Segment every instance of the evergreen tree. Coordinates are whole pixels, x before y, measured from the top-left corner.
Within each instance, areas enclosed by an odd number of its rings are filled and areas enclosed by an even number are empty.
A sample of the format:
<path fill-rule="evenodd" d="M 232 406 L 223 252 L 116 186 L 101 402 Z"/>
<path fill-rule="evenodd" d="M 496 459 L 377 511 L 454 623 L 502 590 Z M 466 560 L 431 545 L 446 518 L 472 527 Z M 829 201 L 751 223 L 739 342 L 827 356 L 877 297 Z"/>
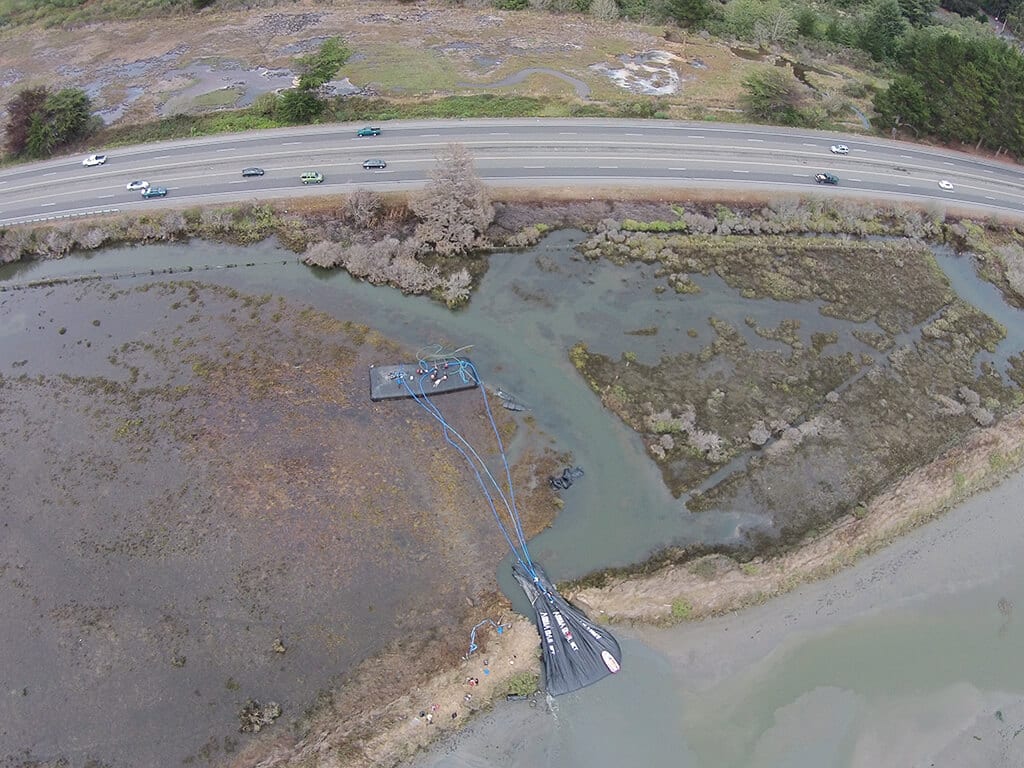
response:
<path fill-rule="evenodd" d="M 860 47 L 866 51 L 875 59 L 881 61 L 893 58 L 897 50 L 897 45 L 907 26 L 897 0 L 877 0 L 861 23 Z"/>
<path fill-rule="evenodd" d="M 277 104 L 276 113 L 285 122 L 296 124 L 310 123 L 322 114 L 324 105 L 314 92 L 301 89 L 289 89 L 282 94 Z"/>
<path fill-rule="evenodd" d="M 687 28 L 696 28 L 705 22 L 712 14 L 712 10 L 709 0 L 668 0 L 665 9 L 666 16 L 680 26 Z"/>

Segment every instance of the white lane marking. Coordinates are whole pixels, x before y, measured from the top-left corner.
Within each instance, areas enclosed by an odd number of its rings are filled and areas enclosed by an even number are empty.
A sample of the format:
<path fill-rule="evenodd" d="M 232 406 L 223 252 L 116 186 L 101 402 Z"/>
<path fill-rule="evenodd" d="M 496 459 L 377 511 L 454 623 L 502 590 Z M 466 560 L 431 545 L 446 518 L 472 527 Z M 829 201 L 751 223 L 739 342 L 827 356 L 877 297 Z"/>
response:
<path fill-rule="evenodd" d="M 858 182 L 858 183 L 862 182 L 862 180 L 858 178 L 849 178 L 848 181 L 854 182 Z"/>
<path fill-rule="evenodd" d="M 228 182 L 231 184 L 237 184 L 246 183 L 246 180 L 242 179 L 243 180 L 235 180 Z"/>
<path fill-rule="evenodd" d="M 547 166 L 539 165 L 527 165 L 522 167 L 525 169 L 543 169 Z"/>
<path fill-rule="evenodd" d="M 693 139 L 697 139 L 701 140 L 705 139 L 705 136 L 701 136 L 703 135 L 699 136 L 691 136 L 688 138 Z"/>
<path fill-rule="evenodd" d="M 302 143 L 301 141 L 295 141 L 291 142 L 286 142 L 282 143 L 282 146 L 287 146 L 298 145 Z"/>
<path fill-rule="evenodd" d="M 749 142 L 756 142 L 763 143 L 765 139 L 749 138 L 746 140 Z"/>
<path fill-rule="evenodd" d="M 422 134 L 419 136 L 424 137 L 438 137 L 441 135 L 439 134 Z"/>
<path fill-rule="evenodd" d="M 735 169 L 731 171 L 734 173 L 747 174 L 751 172 L 748 170 L 737 170 Z"/>
<path fill-rule="evenodd" d="M 815 149 L 818 145 L 810 143 L 803 143 L 802 146 L 809 147 L 815 147 Z"/>
<path fill-rule="evenodd" d="M 641 137 L 645 134 L 639 133 L 626 133 L 623 135 L 634 137 Z"/>
<path fill-rule="evenodd" d="M 158 156 L 151 159 L 155 160 L 162 160 L 171 158 L 171 155 L 161 155 L 163 156 Z"/>
<path fill-rule="evenodd" d="M 953 166 L 954 164 L 954 163 L 947 161 L 943 161 L 943 164 L 949 166 Z"/>
<path fill-rule="evenodd" d="M 99 196 L 99 199 L 105 199 L 112 198 L 115 196 L 112 194 L 108 195 L 105 195 Z"/>
<path fill-rule="evenodd" d="M 904 183 L 898 183 L 897 185 L 901 187 L 905 187 L 908 188 L 912 185 Z"/>
<path fill-rule="evenodd" d="M 216 149 L 215 151 L 219 153 L 220 152 L 224 152 L 233 151 L 236 149 L 232 147 L 230 148 L 224 148 Z M 297 144 L 302 143 L 300 142 L 293 142 Z"/>
<path fill-rule="evenodd" d="M 996 198 L 991 196 L 986 195 L 985 198 L 989 200 L 996 200 Z"/>
<path fill-rule="evenodd" d="M 511 135 L 511 133 L 509 132 L 492 132 L 488 135 L 495 136 L 504 136 Z"/>
<path fill-rule="evenodd" d="M 41 207 L 45 207 L 57 205 L 56 204 L 55 202 L 46 202 L 48 203 L 43 203 L 42 202 Z"/>
<path fill-rule="evenodd" d="M 796 173 L 794 173 L 790 174 L 794 177 L 802 178 L 806 176 L 806 174 Z"/>
<path fill-rule="evenodd" d="M 55 170 L 54 172 L 51 172 L 47 173 L 41 175 L 45 177 L 56 175 L 57 173 Z"/>
<path fill-rule="evenodd" d="M 571 135 L 573 136 L 578 135 L 577 132 L 559 132 L 558 136 L 559 135 Z"/>
<path fill-rule="evenodd" d="M 902 155 L 901 153 L 900 157 L 904 159 L 913 159 L 912 156 L 906 155 Z"/>
<path fill-rule="evenodd" d="M 685 171 L 688 170 L 684 167 L 670 167 L 669 170 L 674 171 Z"/>
<path fill-rule="evenodd" d="M 618 166 L 598 166 L 598 169 L 618 169 Z"/>

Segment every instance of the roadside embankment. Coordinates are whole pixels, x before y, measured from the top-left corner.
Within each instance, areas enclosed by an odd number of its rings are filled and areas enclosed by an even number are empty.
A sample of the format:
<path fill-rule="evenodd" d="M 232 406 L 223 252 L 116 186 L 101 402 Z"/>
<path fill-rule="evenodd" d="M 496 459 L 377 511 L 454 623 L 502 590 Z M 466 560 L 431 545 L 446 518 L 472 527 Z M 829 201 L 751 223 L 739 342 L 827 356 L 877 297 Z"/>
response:
<path fill-rule="evenodd" d="M 919 468 L 831 526 L 827 531 L 809 539 L 785 555 L 742 564 L 724 555 L 710 555 L 688 563 L 668 565 L 650 576 L 613 578 L 605 587 L 584 588 L 568 596 L 597 619 L 613 622 L 626 621 L 663 624 L 721 614 L 766 601 L 803 583 L 827 577 L 890 542 L 893 538 L 945 512 L 974 493 L 994 485 L 1024 462 L 1024 410 L 1015 411 L 993 427 L 974 430 L 963 443 L 949 449 L 933 462 Z"/>

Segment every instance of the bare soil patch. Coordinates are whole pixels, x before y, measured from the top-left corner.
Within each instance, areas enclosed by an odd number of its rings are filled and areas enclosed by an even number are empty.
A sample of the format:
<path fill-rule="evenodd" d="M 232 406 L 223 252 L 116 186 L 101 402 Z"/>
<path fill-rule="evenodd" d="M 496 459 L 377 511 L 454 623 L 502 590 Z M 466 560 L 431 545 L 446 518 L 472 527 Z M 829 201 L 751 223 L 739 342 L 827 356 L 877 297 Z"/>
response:
<path fill-rule="evenodd" d="M 660 51 L 668 56 L 658 72 L 634 67 L 630 83 L 678 81 L 679 88 L 660 97 L 664 109 L 676 117 L 699 117 L 736 111 L 741 78 L 764 63 L 743 60 L 724 44 L 695 36 L 682 38 L 638 24 L 601 22 L 589 16 L 523 11 L 513 12 L 434 5 L 383 4 L 370 9 L 351 0 L 339 0 L 327 7 L 307 2 L 245 11 L 211 10 L 179 17 L 93 23 L 70 29 L 34 29 L 29 37 L 22 27 L 0 32 L 0 70 L 18 74 L 0 81 L 0 104 L 6 103 L 18 89 L 44 83 L 52 87 L 75 86 L 85 88 L 108 121 L 120 124 L 154 121 L 169 109 L 195 111 L 250 103 L 259 93 L 280 88 L 287 80 L 296 55 L 311 51 L 328 36 L 341 36 L 357 53 L 339 74 L 369 95 L 418 98 L 472 92 L 532 67 L 559 71 L 587 86 L 591 100 L 616 101 L 645 98 L 608 75 Z M 567 84 L 550 77 L 536 76 L 502 87 L 501 93 L 578 98 Z M 243 92 L 232 102 L 210 95 L 238 81 Z"/>

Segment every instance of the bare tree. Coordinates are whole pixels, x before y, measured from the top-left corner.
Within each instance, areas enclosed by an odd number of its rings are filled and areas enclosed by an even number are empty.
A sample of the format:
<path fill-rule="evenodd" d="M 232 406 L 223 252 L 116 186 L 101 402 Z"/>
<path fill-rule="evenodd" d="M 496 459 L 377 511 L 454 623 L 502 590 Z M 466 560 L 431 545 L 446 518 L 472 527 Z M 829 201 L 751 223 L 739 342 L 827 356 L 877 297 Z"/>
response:
<path fill-rule="evenodd" d="M 460 255 L 485 245 L 484 233 L 495 217 L 487 189 L 475 172 L 472 156 L 464 146 L 452 143 L 437 159 L 437 165 L 431 174 L 431 181 L 423 192 L 412 199 L 411 210 L 421 219 L 416 229 L 416 239 L 420 246 L 434 251 L 443 256 Z"/>

